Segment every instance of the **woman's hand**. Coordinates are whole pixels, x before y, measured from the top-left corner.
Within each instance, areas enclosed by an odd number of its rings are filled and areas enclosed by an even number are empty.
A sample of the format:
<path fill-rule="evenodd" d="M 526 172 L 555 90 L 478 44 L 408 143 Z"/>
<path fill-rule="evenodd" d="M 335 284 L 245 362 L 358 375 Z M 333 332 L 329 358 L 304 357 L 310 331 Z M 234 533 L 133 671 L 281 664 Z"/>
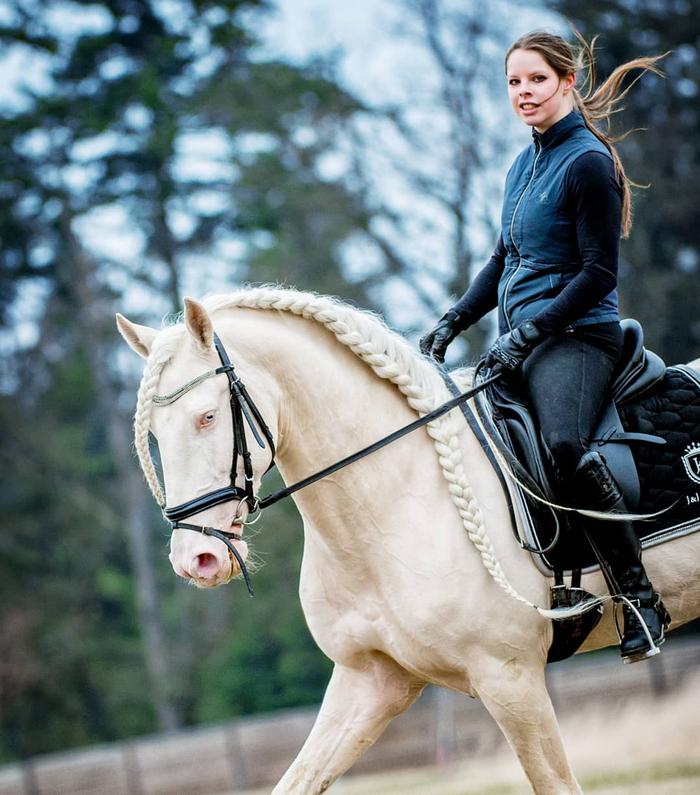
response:
<path fill-rule="evenodd" d="M 440 363 L 444 362 L 445 353 L 448 346 L 461 331 L 469 327 L 461 321 L 459 313 L 451 309 L 441 318 L 436 327 L 421 338 L 419 342 L 419 348 L 422 354 L 433 358 Z"/>
<path fill-rule="evenodd" d="M 508 333 L 498 338 L 484 356 L 484 366 L 493 371 L 504 369 L 513 371 L 520 367 L 535 346 L 541 342 L 546 335 L 531 320 L 527 320 Z"/>

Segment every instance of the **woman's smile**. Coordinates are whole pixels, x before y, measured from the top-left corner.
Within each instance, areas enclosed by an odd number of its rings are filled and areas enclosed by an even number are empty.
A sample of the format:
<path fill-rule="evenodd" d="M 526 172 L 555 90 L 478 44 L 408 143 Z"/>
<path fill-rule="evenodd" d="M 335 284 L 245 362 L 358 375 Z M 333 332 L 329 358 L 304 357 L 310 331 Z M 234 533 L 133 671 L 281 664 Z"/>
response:
<path fill-rule="evenodd" d="M 514 111 L 525 123 L 542 133 L 571 111 L 573 104 L 570 92 L 575 80 L 574 75 L 561 79 L 540 53 L 534 50 L 516 49 L 509 55 L 507 67 L 507 80 L 510 101 Z"/>

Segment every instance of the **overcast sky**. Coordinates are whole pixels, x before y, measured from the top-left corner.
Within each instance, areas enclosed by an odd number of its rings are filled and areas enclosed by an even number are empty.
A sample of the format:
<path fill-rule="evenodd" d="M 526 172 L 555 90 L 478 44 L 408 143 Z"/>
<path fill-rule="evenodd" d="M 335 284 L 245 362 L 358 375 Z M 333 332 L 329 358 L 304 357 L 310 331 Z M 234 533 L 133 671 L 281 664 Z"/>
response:
<path fill-rule="evenodd" d="M 404 0 L 353 0 L 349 2 L 335 2 L 331 0 L 275 0 L 276 12 L 265 19 L 261 30 L 271 52 L 279 52 L 288 58 L 304 62 L 311 54 L 330 51 L 337 47 L 342 51 L 341 76 L 354 91 L 377 102 L 394 95 L 406 77 L 430 67 L 420 49 L 411 45 L 404 35 L 408 15 L 402 7 Z M 550 12 L 515 0 L 490 0 L 491 7 L 500 6 L 512 31 L 513 40 L 527 31 L 542 28 L 566 34 L 566 28 L 558 17 Z M 484 0 L 442 0 L 442 6 L 460 9 L 483 6 Z"/>
<path fill-rule="evenodd" d="M 424 113 L 425 123 L 439 125 L 440 109 L 421 105 L 424 98 L 439 95 L 438 77 L 435 65 L 423 42 L 419 43 L 407 31 L 416 29 L 415 15 L 406 12 L 404 0 L 355 0 L 349 3 L 336 3 L 329 0 L 277 0 L 276 13 L 266 18 L 260 31 L 266 43 L 265 52 L 303 63 L 315 54 L 335 52 L 339 59 L 339 77 L 352 92 L 373 104 L 395 103 L 412 109 L 414 115 Z M 433 268 L 447 272 L 451 266 L 451 230 L 443 209 L 407 188 L 403 175 L 381 160 L 383 156 L 398 158 L 390 139 L 380 137 L 368 154 L 377 186 L 384 202 L 391 205 L 406 221 L 407 238 L 416 263 L 430 263 Z M 551 13 L 506 0 L 490 0 L 486 14 L 507 30 L 510 41 L 537 27 L 563 33 L 561 20 Z M 512 155 L 530 141 L 530 131 L 515 121 L 508 105 L 505 84 L 499 65 L 485 89 L 484 111 L 498 127 L 512 129 Z M 396 281 L 391 286 L 391 298 L 383 301 L 389 321 L 405 328 L 425 313 L 409 289 Z M 494 244 L 493 233 L 472 221 L 469 231 L 485 261 Z M 483 0 L 441 0 L 441 8 L 462 10 L 483 7 Z M 351 267 L 361 269 L 368 260 L 368 249 L 348 247 L 347 257 Z M 442 138 L 436 134 L 433 156 L 436 160 L 434 172 L 440 174 L 445 165 L 439 161 Z M 496 178 L 500 181 L 505 173 L 511 153 L 505 153 L 502 162 L 494 163 Z M 451 297 L 437 294 L 439 282 L 431 286 L 438 304 L 444 304 Z M 497 218 L 500 208 L 493 204 L 493 216 Z M 494 61 L 499 64 L 502 55 L 499 51 Z"/>
<path fill-rule="evenodd" d="M 274 56 L 302 63 L 317 55 L 335 53 L 341 79 L 352 92 L 373 104 L 397 103 L 419 107 L 418 93 L 436 81 L 434 67 L 424 47 L 420 47 L 405 34 L 410 18 L 402 6 L 402 0 L 354 0 L 347 2 L 332 0 L 277 0 L 275 12 L 253 16 L 258 25 L 256 32 L 263 42 L 261 57 Z M 18 85 L 23 83 L 39 91 L 47 87 L 46 62 L 31 60 L 23 48 L 13 48 L 0 59 L 4 79 L 0 84 L 0 107 L 19 103 Z M 129 220 L 115 208 L 96 212 L 83 227 L 97 250 L 102 247 L 113 256 L 121 249 L 125 258 L 138 256 L 138 241 L 128 234 Z M 109 29 L 110 21 L 100 8 L 57 2 L 52 4 L 52 28 L 69 37 L 82 27 L 96 31 Z M 432 262 L 437 268 L 448 267 L 449 234 L 432 208 L 426 207 L 422 213 L 435 216 L 435 235 L 428 235 L 418 219 L 409 233 L 417 261 Z M 512 38 L 538 26 L 555 30 L 562 26 L 553 15 L 542 11 L 523 10 L 522 5 L 506 0 L 491 0 L 488 11 L 500 14 L 512 28 Z M 379 158 L 375 169 L 378 188 L 400 213 L 419 205 L 419 198 L 408 194 L 397 175 L 382 167 Z M 216 291 L 230 286 L 231 268 L 226 262 L 219 268 L 211 257 L 206 268 L 202 265 L 194 268 L 200 286 L 204 270 L 209 289 Z M 503 82 L 499 73 L 489 88 L 488 112 L 500 123 L 511 122 Z M 192 140 L 189 168 L 207 169 L 206 157 L 216 150 L 215 141 L 199 142 Z M 393 285 L 393 307 L 403 307 L 405 315 L 412 316 L 421 311 L 401 285 Z M 365 246 L 347 246 L 347 260 L 360 269 L 371 261 L 371 254 Z M 8 20 L 13 8 L 13 0 L 0 0 L 0 24 Z M 484 0 L 443 0 L 443 6 L 463 9 Z M 530 139 L 526 131 L 517 129 L 513 137 L 514 148 L 519 148 Z M 155 0 L 164 12 L 175 9 L 179 0 Z M 18 308 L 21 316 L 30 317 L 33 313 L 26 305 Z M 378 140 L 374 156 L 380 158 L 385 144 Z M 493 244 L 489 238 L 483 242 L 484 252 Z M 228 252 L 229 262 L 237 256 L 233 249 Z M 397 322 L 404 326 L 404 317 L 394 316 Z"/>

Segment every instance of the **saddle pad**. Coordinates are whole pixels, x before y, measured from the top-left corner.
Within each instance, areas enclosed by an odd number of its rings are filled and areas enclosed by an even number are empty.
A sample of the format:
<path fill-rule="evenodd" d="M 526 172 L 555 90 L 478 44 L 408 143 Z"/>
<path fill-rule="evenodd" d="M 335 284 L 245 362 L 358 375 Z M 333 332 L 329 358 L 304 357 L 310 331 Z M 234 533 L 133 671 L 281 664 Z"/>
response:
<path fill-rule="evenodd" d="M 626 431 L 653 434 L 664 439 L 666 445 L 634 444 L 632 449 L 640 480 L 640 496 L 639 513 L 651 514 L 661 511 L 661 516 L 636 523 L 637 534 L 644 539 L 661 532 L 665 535 L 690 523 L 700 523 L 700 375 L 690 368 L 679 366 L 668 368 L 661 383 L 650 396 L 619 406 L 618 411 Z"/>
<path fill-rule="evenodd" d="M 657 545 L 673 538 L 700 530 L 700 374 L 683 365 L 669 368 L 653 390 L 617 406 L 625 432 L 648 434 L 664 438 L 664 445 L 633 442 L 631 447 L 639 473 L 641 489 L 641 502 L 637 509 L 639 513 L 659 513 L 655 518 L 635 522 L 635 530 L 646 548 Z M 552 510 L 539 500 L 532 499 L 512 478 L 508 478 L 507 489 L 513 504 L 523 539 L 532 547 L 547 552 L 533 553 L 533 561 L 540 571 L 551 576 L 555 570 L 581 569 L 588 571 L 597 568 L 597 561 L 584 535 L 578 530 L 575 517 Z M 483 421 L 489 415 L 492 404 L 484 395 L 476 399 Z M 489 425 L 489 435 L 507 445 L 517 440 L 499 433 L 492 421 Z M 546 484 L 540 484 L 547 494 Z"/>

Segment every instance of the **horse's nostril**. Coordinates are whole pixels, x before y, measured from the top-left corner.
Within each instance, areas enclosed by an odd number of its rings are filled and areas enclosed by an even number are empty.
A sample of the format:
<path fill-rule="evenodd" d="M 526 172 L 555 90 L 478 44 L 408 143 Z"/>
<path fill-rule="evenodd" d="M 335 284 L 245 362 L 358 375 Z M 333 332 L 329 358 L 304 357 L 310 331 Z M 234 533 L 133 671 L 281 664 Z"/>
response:
<path fill-rule="evenodd" d="M 211 577 L 219 570 L 219 562 L 215 555 L 208 553 L 202 553 L 197 555 L 194 561 L 194 570 L 199 577 Z"/>

